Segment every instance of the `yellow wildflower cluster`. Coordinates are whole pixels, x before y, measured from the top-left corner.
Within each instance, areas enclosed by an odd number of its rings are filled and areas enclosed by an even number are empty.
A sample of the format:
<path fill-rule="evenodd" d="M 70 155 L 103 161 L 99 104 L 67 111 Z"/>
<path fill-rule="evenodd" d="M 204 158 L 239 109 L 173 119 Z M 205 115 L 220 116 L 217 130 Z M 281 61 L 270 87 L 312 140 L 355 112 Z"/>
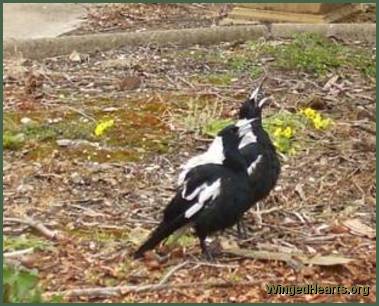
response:
<path fill-rule="evenodd" d="M 317 129 L 325 129 L 327 128 L 333 123 L 331 119 L 327 118 L 322 118 L 321 114 L 315 110 L 311 108 L 307 107 L 309 108 L 302 109 L 299 113 L 303 115 L 309 120 L 312 122 L 313 126 Z"/>
<path fill-rule="evenodd" d="M 109 119 L 109 120 L 102 121 L 98 123 L 95 129 L 95 134 L 96 136 L 100 136 L 104 134 L 105 131 L 114 125 L 114 121 L 113 119 Z"/>
<path fill-rule="evenodd" d="M 273 134 L 274 138 L 273 142 L 276 147 L 280 152 L 285 153 L 292 155 L 295 153 L 295 149 L 292 146 L 292 139 L 295 133 L 294 129 L 292 127 L 288 126 L 286 127 L 278 127 L 274 130 Z"/>
<path fill-rule="evenodd" d="M 287 126 L 286 128 L 279 127 L 275 129 L 274 134 L 275 137 L 280 138 L 278 137 L 283 137 L 288 139 L 292 138 L 294 134 L 294 130 L 291 127 Z"/>

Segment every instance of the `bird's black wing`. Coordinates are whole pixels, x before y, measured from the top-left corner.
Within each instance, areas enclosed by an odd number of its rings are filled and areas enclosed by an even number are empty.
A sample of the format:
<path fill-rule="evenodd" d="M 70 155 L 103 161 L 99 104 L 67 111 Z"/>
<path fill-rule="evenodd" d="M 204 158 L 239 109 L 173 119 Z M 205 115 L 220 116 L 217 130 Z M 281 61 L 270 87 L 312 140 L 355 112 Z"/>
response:
<path fill-rule="evenodd" d="M 222 178 L 229 174 L 230 170 L 229 170 L 221 165 L 211 164 L 204 164 L 196 167 L 190 170 L 186 176 L 185 182 L 181 188 L 179 188 L 174 198 L 164 210 L 164 220 L 168 221 L 182 214 L 187 216 L 186 219 L 190 219 L 206 205 L 210 199 L 215 198 L 220 192 Z"/>

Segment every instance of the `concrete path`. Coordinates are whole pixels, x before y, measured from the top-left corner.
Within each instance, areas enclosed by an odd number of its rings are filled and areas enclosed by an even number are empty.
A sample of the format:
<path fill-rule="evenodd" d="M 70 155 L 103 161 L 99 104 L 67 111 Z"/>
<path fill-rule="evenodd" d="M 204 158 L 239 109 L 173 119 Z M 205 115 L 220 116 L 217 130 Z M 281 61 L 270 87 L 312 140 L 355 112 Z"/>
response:
<path fill-rule="evenodd" d="M 50 4 L 36 3 L 3 3 L 3 38 L 19 38 L 24 39 L 31 38 L 48 38 L 55 37 L 74 29 L 80 24 L 81 20 L 80 20 L 85 14 L 85 10 L 82 4 L 64 4 L 54 3 Z"/>

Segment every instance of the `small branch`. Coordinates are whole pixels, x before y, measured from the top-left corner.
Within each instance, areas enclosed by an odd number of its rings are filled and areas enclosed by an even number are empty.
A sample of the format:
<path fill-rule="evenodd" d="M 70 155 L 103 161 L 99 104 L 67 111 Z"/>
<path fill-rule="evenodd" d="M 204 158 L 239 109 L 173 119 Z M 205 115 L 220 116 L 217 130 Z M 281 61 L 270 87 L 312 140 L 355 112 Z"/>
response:
<path fill-rule="evenodd" d="M 46 292 L 43 297 L 47 298 L 56 295 L 62 295 L 66 297 L 83 297 L 83 296 L 92 298 L 97 297 L 102 297 L 117 296 L 133 292 L 137 293 L 149 291 L 158 291 L 167 289 L 192 288 L 198 288 L 202 287 L 207 288 L 224 288 L 238 286 L 251 286 L 261 284 L 263 280 L 256 280 L 258 281 L 241 282 L 237 283 L 233 282 L 196 282 L 177 284 L 155 284 L 136 286 L 127 286 L 106 287 L 102 287 L 79 289 L 73 289 L 64 291 L 50 292 Z"/>
<path fill-rule="evenodd" d="M 5 218 L 4 217 L 3 222 L 10 222 L 28 225 L 30 227 L 34 229 L 50 240 L 59 240 L 63 238 L 63 236 L 57 231 L 52 231 L 50 230 L 40 222 L 36 221 L 29 217 L 24 218 L 26 219 L 12 218 Z"/>
<path fill-rule="evenodd" d="M 13 258 L 23 256 L 27 254 L 31 253 L 35 250 L 34 249 L 33 247 L 30 248 L 11 252 L 7 252 L 3 254 L 4 258 Z"/>
<path fill-rule="evenodd" d="M 88 115 L 82 111 L 75 108 L 71 106 L 66 105 L 66 107 L 74 112 L 75 112 L 92 121 L 92 122 L 96 122 L 95 118 L 92 118 L 94 117 Z"/>
<path fill-rule="evenodd" d="M 176 266 L 169 271 L 161 280 L 158 284 L 158 285 L 162 285 L 166 283 L 168 280 L 174 273 L 182 268 L 190 262 L 188 261 L 186 261 Z"/>

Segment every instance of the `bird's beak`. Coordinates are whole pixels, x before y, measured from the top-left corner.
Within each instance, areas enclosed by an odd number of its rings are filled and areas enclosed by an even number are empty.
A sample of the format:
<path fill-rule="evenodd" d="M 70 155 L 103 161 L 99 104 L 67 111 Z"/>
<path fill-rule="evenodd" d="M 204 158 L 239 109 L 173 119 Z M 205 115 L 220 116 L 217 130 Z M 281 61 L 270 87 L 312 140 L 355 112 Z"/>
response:
<path fill-rule="evenodd" d="M 265 106 L 272 101 L 272 97 L 271 96 L 269 97 L 263 98 L 262 100 L 258 101 L 257 106 L 261 109 Z"/>
<path fill-rule="evenodd" d="M 258 86 L 251 94 L 249 98 L 249 100 L 254 102 L 257 95 L 259 91 L 261 86 Z"/>
<path fill-rule="evenodd" d="M 261 80 L 260 80 L 258 85 L 251 94 L 249 98 L 250 101 L 255 101 L 255 99 L 262 86 L 264 82 L 267 78 L 267 77 L 268 76 L 264 75 Z"/>

